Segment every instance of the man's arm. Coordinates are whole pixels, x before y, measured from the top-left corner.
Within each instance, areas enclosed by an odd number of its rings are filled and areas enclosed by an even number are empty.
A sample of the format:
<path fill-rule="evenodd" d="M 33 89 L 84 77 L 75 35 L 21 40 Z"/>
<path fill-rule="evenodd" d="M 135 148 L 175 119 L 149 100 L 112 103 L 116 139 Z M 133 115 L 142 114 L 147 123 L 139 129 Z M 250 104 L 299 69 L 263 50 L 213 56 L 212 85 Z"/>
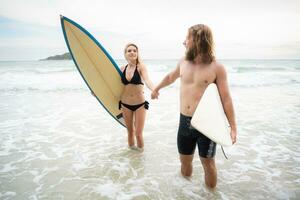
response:
<path fill-rule="evenodd" d="M 220 95 L 224 110 L 230 124 L 231 128 L 231 136 L 233 144 L 236 142 L 237 127 L 236 126 L 235 116 L 233 104 L 231 96 L 229 90 L 227 78 L 227 74 L 224 66 L 220 64 L 218 64 L 217 67 L 216 86 L 217 84 L 218 90 Z"/>
<path fill-rule="evenodd" d="M 159 95 L 159 90 L 173 83 L 176 79 L 180 77 L 180 63 L 179 61 L 175 69 L 175 70 L 172 71 L 165 76 L 160 83 L 156 86 L 151 95 L 152 100 L 153 99 L 157 99 Z"/>

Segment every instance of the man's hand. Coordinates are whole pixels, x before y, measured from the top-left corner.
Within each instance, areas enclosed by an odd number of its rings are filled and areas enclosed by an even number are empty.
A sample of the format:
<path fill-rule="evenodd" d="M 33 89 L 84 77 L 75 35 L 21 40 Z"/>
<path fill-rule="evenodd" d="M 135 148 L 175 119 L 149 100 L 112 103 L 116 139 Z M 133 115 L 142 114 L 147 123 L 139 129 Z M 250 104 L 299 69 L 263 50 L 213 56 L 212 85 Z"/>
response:
<path fill-rule="evenodd" d="M 151 94 L 151 99 L 158 99 L 159 93 L 157 89 L 154 89 Z"/>
<path fill-rule="evenodd" d="M 231 133 L 230 133 L 232 141 L 232 144 L 235 144 L 236 143 L 236 139 L 237 131 L 232 129 L 231 128 Z"/>

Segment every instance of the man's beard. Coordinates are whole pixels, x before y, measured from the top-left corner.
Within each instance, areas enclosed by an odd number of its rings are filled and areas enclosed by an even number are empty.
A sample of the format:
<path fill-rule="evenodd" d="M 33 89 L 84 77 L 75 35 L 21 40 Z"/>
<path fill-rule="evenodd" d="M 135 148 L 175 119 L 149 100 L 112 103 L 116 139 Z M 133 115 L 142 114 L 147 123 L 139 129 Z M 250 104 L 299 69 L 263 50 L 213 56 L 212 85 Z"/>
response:
<path fill-rule="evenodd" d="M 195 48 L 188 48 L 186 51 L 186 57 L 185 55 L 186 60 L 193 61 L 194 61 L 194 60 L 196 56 L 196 54 L 195 50 L 196 52 Z"/>

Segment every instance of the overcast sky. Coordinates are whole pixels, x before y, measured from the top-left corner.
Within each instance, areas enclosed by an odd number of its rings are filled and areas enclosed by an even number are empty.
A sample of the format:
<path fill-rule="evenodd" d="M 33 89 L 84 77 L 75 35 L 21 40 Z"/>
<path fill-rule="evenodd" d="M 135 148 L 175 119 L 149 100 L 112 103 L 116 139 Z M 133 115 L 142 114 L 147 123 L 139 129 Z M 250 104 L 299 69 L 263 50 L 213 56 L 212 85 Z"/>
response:
<path fill-rule="evenodd" d="M 224 59 L 230 58 L 241 59 L 247 58 L 276 59 L 300 58 L 300 0 L 254 0 L 250 1 L 236 0 L 212 0 L 208 1 L 196 0 L 131 0 L 48 0 L 0 0 L 0 60 L 30 60 L 43 58 L 56 54 L 67 52 L 67 48 L 61 31 L 59 15 L 61 14 L 77 22 L 85 28 L 106 48 L 113 58 L 123 58 L 123 49 L 126 43 L 131 42 L 137 43 L 141 50 L 142 58 L 147 59 L 180 58 L 184 52 L 182 43 L 189 27 L 195 24 L 202 23 L 209 25 L 213 31 L 216 47 L 217 58 Z"/>

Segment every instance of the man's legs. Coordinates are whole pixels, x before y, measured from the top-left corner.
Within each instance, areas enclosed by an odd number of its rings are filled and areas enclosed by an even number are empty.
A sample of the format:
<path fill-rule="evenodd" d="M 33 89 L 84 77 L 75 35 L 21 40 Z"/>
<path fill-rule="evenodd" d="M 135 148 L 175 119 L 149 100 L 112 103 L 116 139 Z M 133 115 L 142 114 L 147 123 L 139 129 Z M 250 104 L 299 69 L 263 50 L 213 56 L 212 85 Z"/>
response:
<path fill-rule="evenodd" d="M 180 154 L 181 168 L 181 172 L 182 176 L 186 177 L 190 177 L 192 175 L 193 169 L 192 160 L 193 162 L 193 156 L 195 155 L 186 155 Z"/>
<path fill-rule="evenodd" d="M 215 164 L 215 159 L 213 158 L 206 158 L 200 157 L 201 162 L 204 170 L 205 176 L 205 182 L 207 186 L 207 187 L 211 188 L 211 189 L 216 187 L 217 181 L 217 172 Z"/>

